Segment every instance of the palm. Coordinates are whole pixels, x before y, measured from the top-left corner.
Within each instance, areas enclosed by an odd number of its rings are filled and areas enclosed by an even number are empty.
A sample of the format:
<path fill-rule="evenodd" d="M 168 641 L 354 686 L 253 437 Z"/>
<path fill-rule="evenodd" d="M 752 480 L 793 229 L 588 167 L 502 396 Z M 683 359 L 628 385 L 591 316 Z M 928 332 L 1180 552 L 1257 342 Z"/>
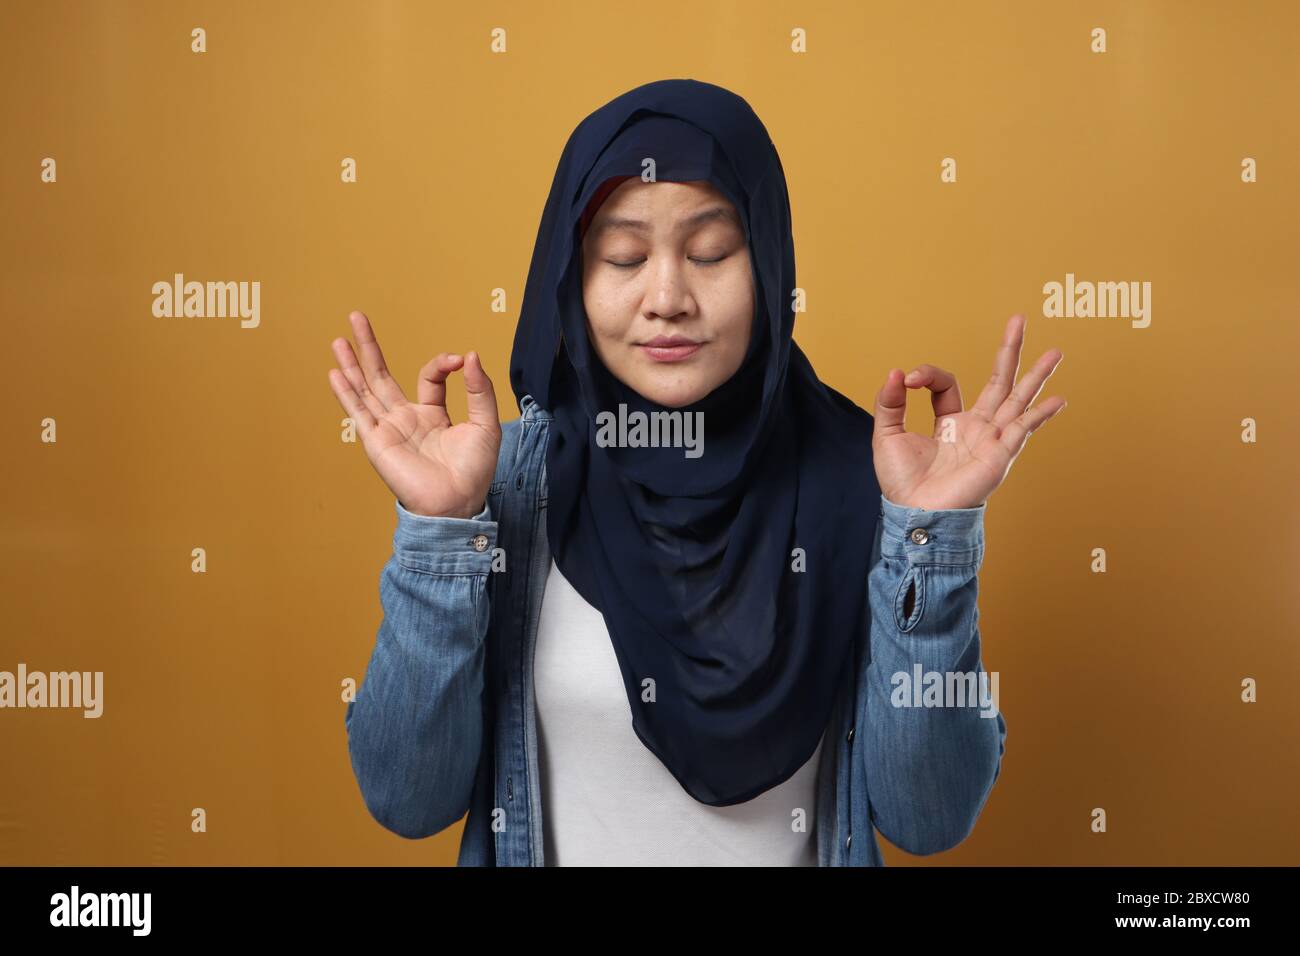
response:
<path fill-rule="evenodd" d="M 354 419 L 369 461 L 403 506 L 415 513 L 430 516 L 472 517 L 481 510 L 496 467 L 501 432 L 494 391 L 475 351 L 463 356 L 441 353 L 420 369 L 416 402 L 410 402 L 391 376 L 367 318 L 355 311 L 350 316 L 361 354 L 360 362 L 347 339 L 339 338 L 331 344 L 340 368 L 329 370 L 330 384 L 341 405 Z M 464 367 L 469 420 L 453 425 L 445 404 L 447 374 Z"/>
<path fill-rule="evenodd" d="M 904 432 L 884 437 L 875 452 L 878 476 L 889 476 L 880 484 L 887 497 L 895 501 L 907 498 L 938 501 L 948 496 L 956 500 L 983 501 L 1005 475 L 1013 458 L 997 439 L 995 426 L 973 413 L 967 412 L 949 416 L 936 423 L 936 437 Z"/>
<path fill-rule="evenodd" d="M 443 514 L 456 509 L 460 503 L 482 497 L 478 492 L 490 484 L 497 460 L 497 449 L 490 434 L 480 426 L 467 422 L 448 426 L 441 424 L 439 412 L 432 407 L 408 402 L 389 409 L 377 422 L 376 427 L 361 439 L 376 470 L 401 502 L 408 507 L 427 514 Z"/>
<path fill-rule="evenodd" d="M 891 371 L 877 398 L 873 454 L 878 482 L 884 497 L 898 504 L 930 510 L 981 506 L 1003 481 L 1031 432 L 1066 405 L 1064 401 L 1055 397 L 1026 412 L 1061 358 L 1048 351 L 1019 384 L 1015 384 L 1024 329 L 1022 316 L 1009 321 L 994 373 L 976 405 L 964 411 L 957 381 L 948 371 L 924 364 L 904 379 Z M 906 387 L 930 387 L 936 419 L 933 437 L 905 431 L 903 423 L 906 406 Z"/>

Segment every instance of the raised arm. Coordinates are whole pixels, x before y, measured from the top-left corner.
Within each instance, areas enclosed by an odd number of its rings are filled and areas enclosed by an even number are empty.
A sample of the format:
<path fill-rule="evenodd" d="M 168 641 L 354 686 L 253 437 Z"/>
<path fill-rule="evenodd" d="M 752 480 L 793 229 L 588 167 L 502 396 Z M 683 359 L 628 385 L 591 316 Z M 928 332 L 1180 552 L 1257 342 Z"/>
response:
<path fill-rule="evenodd" d="M 490 615 L 486 584 L 498 529 L 487 508 L 471 519 L 417 516 L 396 502 L 398 518 L 393 553 L 380 574 L 380 595 L 384 614 L 362 686 L 345 713 L 351 763 L 366 806 L 380 824 L 405 838 L 419 838 L 437 834 L 467 813 L 483 740 L 484 641 Z"/>
<path fill-rule="evenodd" d="M 905 375 L 894 367 L 877 395 L 872 443 L 874 467 L 882 496 L 882 513 L 869 583 L 872 621 L 872 661 L 868 675 L 869 726 L 863 742 L 874 825 L 893 843 L 915 854 L 933 853 L 953 847 L 969 835 L 999 773 L 1007 729 L 997 704 L 997 682 L 982 669 L 977 601 L 978 571 L 984 552 L 983 524 L 987 499 L 1000 486 L 1031 435 L 1066 407 L 1060 396 L 1032 405 L 1063 357 L 1058 349 L 1049 350 L 1017 381 L 1027 319 L 1018 313 L 1006 322 L 992 373 L 974 406 L 965 410 L 956 376 L 936 365 L 921 364 Z M 935 422 L 932 436 L 906 431 L 904 424 L 908 388 L 929 389 Z"/>
<path fill-rule="evenodd" d="M 931 854 L 955 847 L 971 832 L 998 776 L 1005 747 L 1006 724 L 997 705 L 997 683 L 983 670 L 977 608 L 978 572 L 984 552 L 983 507 L 934 511 L 899 506 L 882 496 L 882 514 L 869 583 L 872 623 L 867 695 L 868 720 L 863 743 L 873 825 L 893 844 L 913 854 Z"/>
<path fill-rule="evenodd" d="M 489 618 L 487 586 L 498 531 L 486 501 L 501 445 L 501 428 L 492 384 L 475 353 L 437 355 L 420 370 L 416 402 L 409 402 L 391 374 L 366 315 L 353 311 L 349 317 L 357 342 L 356 352 L 345 337 L 331 342 L 338 368 L 329 369 L 330 389 L 355 422 L 368 459 L 396 499 L 397 524 L 392 553 L 380 576 L 380 596 L 384 614 L 364 680 L 345 715 L 351 762 L 365 802 L 374 819 L 390 830 L 408 838 L 433 836 L 467 812 L 483 739 L 484 644 Z M 445 405 L 447 375 L 463 367 L 469 420 L 453 425 Z"/>

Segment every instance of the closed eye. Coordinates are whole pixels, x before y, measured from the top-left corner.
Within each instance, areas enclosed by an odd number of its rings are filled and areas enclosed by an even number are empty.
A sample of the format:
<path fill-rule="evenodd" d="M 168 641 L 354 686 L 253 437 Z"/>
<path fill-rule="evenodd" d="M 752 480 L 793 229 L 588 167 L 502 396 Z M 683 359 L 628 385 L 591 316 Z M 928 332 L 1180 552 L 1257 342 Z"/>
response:
<path fill-rule="evenodd" d="M 618 262 L 611 260 L 604 260 L 609 264 L 618 268 L 625 269 L 632 269 L 644 263 L 646 259 L 642 259 L 630 262 Z M 714 265 L 726 259 L 727 255 L 711 259 L 705 259 L 694 257 L 690 257 L 690 261 L 694 262 L 698 265 L 707 266 Z"/>

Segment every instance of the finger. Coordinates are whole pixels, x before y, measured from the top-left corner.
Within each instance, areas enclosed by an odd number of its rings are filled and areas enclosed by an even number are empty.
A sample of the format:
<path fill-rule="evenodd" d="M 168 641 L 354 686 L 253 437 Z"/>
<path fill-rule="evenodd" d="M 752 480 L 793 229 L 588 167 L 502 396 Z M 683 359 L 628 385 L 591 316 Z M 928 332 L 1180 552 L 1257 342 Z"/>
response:
<path fill-rule="evenodd" d="M 921 364 L 904 378 L 904 385 L 915 388 L 926 387 L 930 389 L 933 410 L 936 418 L 962 412 L 963 406 L 959 387 L 954 375 L 950 371 L 928 364 Z"/>
<path fill-rule="evenodd" d="M 1067 404 L 1064 399 L 1054 396 L 1019 416 L 1003 429 L 999 439 L 1008 450 L 1013 458 L 1021 452 L 1027 440 L 1041 425 L 1061 411 Z"/>
<path fill-rule="evenodd" d="M 1020 415 L 1035 401 L 1047 379 L 1053 373 L 1064 355 L 1059 350 L 1053 349 L 1045 353 L 1015 386 L 1008 397 L 997 410 L 993 420 L 994 424 L 1003 427 Z"/>
<path fill-rule="evenodd" d="M 451 420 L 446 408 L 446 392 L 445 383 L 448 375 L 462 366 L 463 360 L 459 354 L 449 353 L 441 353 L 431 360 L 420 370 L 417 388 L 417 396 L 420 404 L 432 408 L 439 425 L 450 426 Z"/>
<path fill-rule="evenodd" d="M 367 379 L 354 354 L 351 343 L 345 338 L 335 338 L 331 345 L 340 370 L 365 407 L 376 419 L 387 413 L 387 406 L 371 391 Z"/>
<path fill-rule="evenodd" d="M 996 358 L 993 374 L 972 409 L 991 421 L 1014 385 L 1018 369 L 1026 321 L 1022 314 L 1017 313 L 1010 318 L 1004 330 L 1003 339 Z"/>
<path fill-rule="evenodd" d="M 349 316 L 360 352 L 360 362 L 370 389 L 377 394 L 386 408 L 406 401 L 403 391 L 390 374 L 382 352 L 367 317 L 361 311 L 352 311 Z"/>
<path fill-rule="evenodd" d="M 877 393 L 873 416 L 874 420 L 873 443 L 880 438 L 905 433 L 904 425 L 906 409 L 907 391 L 903 383 L 902 369 L 889 369 L 885 384 Z"/>
<path fill-rule="evenodd" d="M 336 368 L 330 368 L 329 373 L 329 380 L 331 388 L 343 409 L 357 424 L 363 438 L 378 422 L 366 407 L 346 377 Z"/>
<path fill-rule="evenodd" d="M 465 385 L 467 393 L 467 412 L 469 421 L 482 427 L 493 433 L 499 433 L 500 429 L 499 413 L 493 386 L 481 363 L 481 359 L 476 351 L 470 351 L 466 356 L 464 370 Z"/>

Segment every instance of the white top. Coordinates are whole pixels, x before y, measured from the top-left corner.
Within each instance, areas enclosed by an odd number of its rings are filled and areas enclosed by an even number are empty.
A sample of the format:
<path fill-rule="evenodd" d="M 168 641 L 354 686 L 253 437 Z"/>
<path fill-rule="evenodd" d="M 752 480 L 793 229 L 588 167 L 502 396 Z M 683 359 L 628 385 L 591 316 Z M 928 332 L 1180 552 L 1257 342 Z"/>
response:
<path fill-rule="evenodd" d="M 545 861 L 547 865 L 712 866 L 816 866 L 815 818 L 817 773 L 822 742 L 808 762 L 787 781 L 746 802 L 728 807 L 711 807 L 694 800 L 634 733 L 630 706 L 604 617 L 573 588 L 552 560 L 542 605 L 534 666 L 538 724 Z"/>

